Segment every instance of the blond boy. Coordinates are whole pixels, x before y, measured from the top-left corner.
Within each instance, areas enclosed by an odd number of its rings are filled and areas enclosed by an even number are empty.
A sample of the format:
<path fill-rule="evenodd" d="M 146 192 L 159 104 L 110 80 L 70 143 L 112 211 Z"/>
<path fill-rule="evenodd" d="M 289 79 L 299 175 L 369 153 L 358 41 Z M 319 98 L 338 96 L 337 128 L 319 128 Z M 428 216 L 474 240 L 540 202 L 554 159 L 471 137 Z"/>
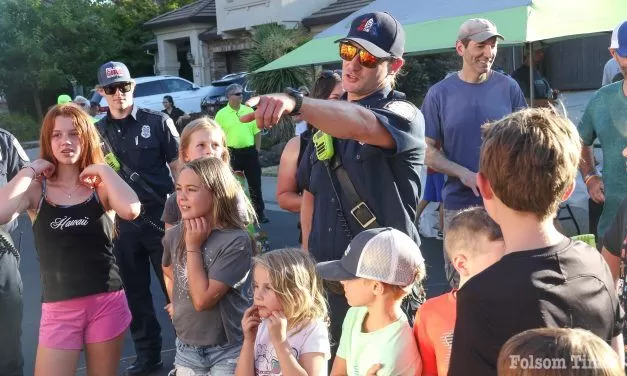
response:
<path fill-rule="evenodd" d="M 450 223 L 444 241 L 445 251 L 455 269 L 460 277 L 459 288 L 463 287 L 470 278 L 480 273 L 500 259 L 504 252 L 504 244 L 500 227 L 489 216 L 483 207 L 473 207 L 463 210 L 454 216 Z M 427 300 L 419 309 L 417 313 L 413 330 L 420 352 L 423 365 L 422 376 L 447 375 L 456 316 L 456 302 L 457 288 L 447 293 Z"/>
<path fill-rule="evenodd" d="M 553 219 L 560 203 L 572 193 L 581 151 L 581 144 L 575 127 L 569 120 L 553 113 L 547 109 L 528 109 L 517 112 L 485 126 L 477 184 L 481 192 L 486 210 L 501 228 L 505 244 L 505 253 L 501 260 L 468 281 L 457 295 L 457 313 L 449 371 L 449 375 L 496 375 L 496 365 L 499 349 L 512 336 L 528 329 L 543 327 L 571 327 L 587 329 L 603 339 L 622 349 L 622 319 L 617 294 L 608 268 L 599 252 L 585 243 L 567 238 L 554 228 Z"/>
<path fill-rule="evenodd" d="M 344 319 L 339 347 L 332 367 L 331 376 L 361 376 L 368 375 L 412 376 L 421 374 L 421 361 L 417 346 L 406 316 L 401 309 L 401 302 L 415 283 L 420 283 L 425 276 L 425 264 L 419 248 L 409 236 L 393 228 L 377 228 L 361 232 L 352 240 L 340 260 L 318 263 L 317 270 L 322 278 L 334 281 L 341 281 L 350 308 Z"/>

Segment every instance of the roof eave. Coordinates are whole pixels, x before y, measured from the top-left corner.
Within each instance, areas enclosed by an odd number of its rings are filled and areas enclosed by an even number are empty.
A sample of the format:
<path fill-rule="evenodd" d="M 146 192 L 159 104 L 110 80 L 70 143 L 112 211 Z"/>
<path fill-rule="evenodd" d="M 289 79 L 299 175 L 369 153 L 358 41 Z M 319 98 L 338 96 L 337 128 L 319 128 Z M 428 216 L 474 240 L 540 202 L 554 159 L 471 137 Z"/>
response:
<path fill-rule="evenodd" d="M 193 16 L 184 18 L 152 22 L 148 22 L 143 25 L 143 28 L 149 30 L 153 30 L 171 27 L 176 26 L 183 24 L 190 23 L 216 23 L 216 16 Z"/>

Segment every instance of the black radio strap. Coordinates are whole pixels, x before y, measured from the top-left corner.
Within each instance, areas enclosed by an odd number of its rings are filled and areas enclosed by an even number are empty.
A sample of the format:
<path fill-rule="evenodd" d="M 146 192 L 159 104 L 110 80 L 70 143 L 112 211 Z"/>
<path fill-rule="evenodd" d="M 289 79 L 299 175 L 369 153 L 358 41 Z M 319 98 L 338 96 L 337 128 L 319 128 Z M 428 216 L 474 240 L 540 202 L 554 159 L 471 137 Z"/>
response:
<path fill-rule="evenodd" d="M 327 164 L 327 168 L 334 173 L 341 188 L 341 190 L 346 196 L 351 206 L 349 213 L 363 229 L 369 229 L 381 227 L 377 220 L 375 215 L 364 201 L 360 197 L 353 184 L 348 173 L 342 164 L 341 158 L 336 150 L 329 164 Z M 341 203 L 340 198 L 338 194 L 338 190 L 334 188 L 339 203 Z M 331 179 L 331 184 L 334 185 L 333 179 Z"/>
<path fill-rule="evenodd" d="M 144 180 L 139 173 L 132 170 L 121 161 L 117 156 L 120 155 L 109 140 L 109 130 L 108 128 L 112 126 L 107 118 L 105 129 L 100 129 L 103 127 L 97 127 L 106 148 L 115 155 L 120 167 L 118 174 L 125 180 L 129 180 L 135 183 L 146 192 L 154 197 L 157 201 L 163 205 L 165 205 L 165 199 L 154 191 Z"/>
<path fill-rule="evenodd" d="M 18 251 L 15 247 L 11 238 L 10 234 L 1 229 L 0 230 L 0 256 L 6 253 L 12 254 L 16 258 L 19 264 L 20 259 L 20 255 Z"/>

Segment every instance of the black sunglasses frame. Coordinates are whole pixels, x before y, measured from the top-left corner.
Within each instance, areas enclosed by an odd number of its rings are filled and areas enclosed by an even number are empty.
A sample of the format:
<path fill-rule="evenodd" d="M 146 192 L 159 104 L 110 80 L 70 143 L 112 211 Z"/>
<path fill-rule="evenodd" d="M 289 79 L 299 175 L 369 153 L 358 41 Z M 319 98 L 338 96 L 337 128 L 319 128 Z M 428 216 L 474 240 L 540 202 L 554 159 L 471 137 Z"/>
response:
<path fill-rule="evenodd" d="M 132 82 L 126 82 L 124 83 L 118 83 L 106 86 L 102 88 L 105 94 L 108 95 L 113 95 L 119 90 L 123 93 L 127 93 L 131 91 L 132 89 Z"/>

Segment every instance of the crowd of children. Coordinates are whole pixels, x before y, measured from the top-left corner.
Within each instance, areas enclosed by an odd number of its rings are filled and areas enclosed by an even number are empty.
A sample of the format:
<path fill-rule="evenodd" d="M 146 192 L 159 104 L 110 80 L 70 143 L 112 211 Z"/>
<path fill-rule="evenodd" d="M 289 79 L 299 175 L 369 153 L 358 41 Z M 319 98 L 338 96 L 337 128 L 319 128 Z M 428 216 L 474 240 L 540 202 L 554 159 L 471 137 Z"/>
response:
<path fill-rule="evenodd" d="M 419 247 L 406 234 L 391 228 L 368 229 L 354 237 L 341 259 L 315 264 L 311 257 L 299 249 L 280 249 L 256 255 L 245 229 L 250 208 L 242 213 L 242 191 L 225 163 L 223 140 L 216 131 L 206 131 L 207 144 L 214 140 L 213 152 L 203 152 L 194 160 L 194 127 L 183 133 L 182 160 L 187 163 L 178 177 L 176 202 L 182 222 L 168 230 L 164 240 L 164 267 L 173 278 L 170 290 L 172 305 L 169 309 L 177 334 L 176 375 L 401 375 L 623 375 L 622 315 L 613 278 L 600 253 L 588 244 L 568 239 L 555 230 L 552 219 L 560 203 L 572 192 L 580 147 L 573 124 L 545 110 L 523 110 L 485 126 L 478 183 L 486 206 L 465 209 L 454 217 L 444 238 L 444 249 L 460 277 L 460 288 L 426 301 L 417 311 L 413 330 L 401 307 L 401 300 L 414 285 L 422 285 L 427 270 Z M 321 280 L 340 281 L 350 308 L 344 319 L 340 339 L 329 338 L 327 305 Z M 330 344 L 339 340 L 337 355 L 331 360 Z M 521 167 L 519 160 L 530 161 Z"/>
<path fill-rule="evenodd" d="M 189 124 L 182 133 L 180 156 L 182 166 L 176 177 L 176 194 L 170 197 L 162 218 L 169 225 L 164 237 L 163 267 L 170 303 L 166 307 L 177 335 L 174 376 L 222 375 L 548 375 L 624 375 L 623 314 L 614 281 L 625 278 L 619 256 L 625 255 L 625 202 L 606 240 L 605 259 L 594 247 L 562 236 L 552 223 L 560 202 L 572 194 L 581 146 L 573 123 L 546 110 L 530 108 L 485 125 L 478 182 L 485 206 L 465 209 L 453 218 L 443 241 L 446 253 L 460 277 L 459 288 L 428 300 L 416 311 L 414 328 L 401 306 L 403 298 L 426 278 L 426 264 L 419 247 L 409 236 L 393 228 L 368 229 L 354 236 L 340 260 L 317 263 L 300 249 L 280 249 L 259 254 L 249 228 L 255 213 L 230 167 L 224 134 L 212 120 L 201 118 Z M 120 356 L 122 335 L 131 319 L 111 250 L 113 213 L 128 219 L 138 215 L 137 196 L 103 161 L 92 122 L 72 104 L 54 106 L 45 119 L 42 134 L 42 156 L 57 163 L 36 160 L 0 191 L 0 219 L 7 220 L 26 210 L 31 215 L 42 266 L 43 314 L 36 368 L 75 369 L 80 349 L 86 343 L 91 370 Z M 350 308 L 343 319 L 341 338 L 331 338 L 323 280 L 340 282 Z M 56 259 L 58 241 L 70 248 L 89 235 L 103 243 L 91 259 Z M 110 357 L 97 360 L 98 348 L 104 342 Z M 101 318 L 76 320 L 77 312 Z M 339 341 L 338 353 L 332 359 L 332 341 Z M 85 262 L 94 266 L 80 272 L 77 262 Z M 99 271 L 104 278 L 94 278 L 93 271 Z M 62 216 L 80 219 L 58 221 Z M 72 330 L 75 336 L 58 335 Z"/>

